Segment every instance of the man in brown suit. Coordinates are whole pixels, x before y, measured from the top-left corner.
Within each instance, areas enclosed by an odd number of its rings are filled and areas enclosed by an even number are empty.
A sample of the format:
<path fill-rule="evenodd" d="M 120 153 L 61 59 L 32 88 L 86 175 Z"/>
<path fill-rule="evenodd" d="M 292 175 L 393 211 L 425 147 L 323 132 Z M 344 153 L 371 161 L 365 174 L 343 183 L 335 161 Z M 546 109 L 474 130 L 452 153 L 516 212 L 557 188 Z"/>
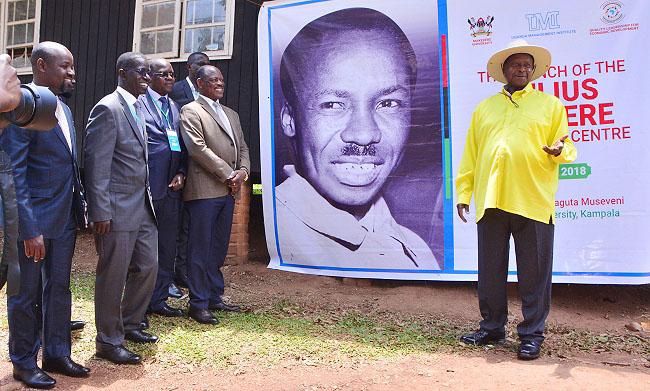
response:
<path fill-rule="evenodd" d="M 203 65 L 196 74 L 199 97 L 182 108 L 180 116 L 181 122 L 181 133 L 190 157 L 183 198 L 189 217 L 187 261 L 187 273 L 190 296 L 189 316 L 200 323 L 216 325 L 218 321 L 209 310 L 239 311 L 239 307 L 223 304 L 221 296 L 224 292 L 224 280 L 220 269 L 225 260 L 229 243 L 235 199 L 239 194 L 242 183 L 249 177 L 249 152 L 243 136 L 238 113 L 220 104 L 219 99 L 223 97 L 225 85 L 221 71 L 212 65 Z"/>

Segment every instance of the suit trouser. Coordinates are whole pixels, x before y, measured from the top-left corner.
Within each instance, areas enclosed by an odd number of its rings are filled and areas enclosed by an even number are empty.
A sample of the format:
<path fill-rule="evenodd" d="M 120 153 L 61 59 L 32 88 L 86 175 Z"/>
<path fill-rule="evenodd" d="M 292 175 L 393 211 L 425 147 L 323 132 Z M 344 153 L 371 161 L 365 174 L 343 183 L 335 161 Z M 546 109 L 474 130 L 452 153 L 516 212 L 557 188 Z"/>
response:
<path fill-rule="evenodd" d="M 158 269 L 156 281 L 149 308 L 153 310 L 159 309 L 167 301 L 169 289 L 169 285 L 172 281 L 174 269 L 174 263 L 176 251 L 176 240 L 179 222 L 180 198 L 172 198 L 166 194 L 162 199 L 153 201 L 157 224 L 158 232 Z"/>
<path fill-rule="evenodd" d="M 184 201 L 181 205 L 179 220 L 178 231 L 176 239 L 176 255 L 174 265 L 174 277 L 185 279 L 187 278 L 187 269 L 186 265 L 188 241 L 188 236 L 189 218 Z"/>
<path fill-rule="evenodd" d="M 227 253 L 230 237 L 235 202 L 231 194 L 223 197 L 208 199 L 186 201 L 185 206 L 189 216 L 189 228 L 187 260 L 187 273 L 190 296 L 190 306 L 197 309 L 207 309 L 209 305 L 219 303 L 224 292 L 224 279 L 220 268 L 224 264 Z"/>
<path fill-rule="evenodd" d="M 544 338 L 545 321 L 550 310 L 554 225 L 543 223 L 497 209 L 487 209 L 477 225 L 478 235 L 478 291 L 480 311 L 483 319 L 480 323 L 480 328 L 493 333 L 504 333 L 507 320 L 507 284 L 509 245 L 510 235 L 514 237 L 519 291 L 522 302 L 523 321 L 518 324 L 517 329 L 520 340 L 530 340 L 542 343 Z"/>
<path fill-rule="evenodd" d="M 20 292 L 16 295 L 7 297 L 9 332 L 9 354 L 15 368 L 22 370 L 35 368 L 41 339 L 40 321 L 37 317 L 38 296 L 42 294 L 42 331 L 43 359 L 46 360 L 70 355 L 70 347 L 71 343 L 70 330 L 71 299 L 70 282 L 71 265 L 77 233 L 75 219 L 71 213 L 62 235 L 55 239 L 44 239 L 45 259 L 35 262 L 25 256 L 24 241 L 18 241 L 20 270 Z"/>
<path fill-rule="evenodd" d="M 156 280 L 157 270 L 157 229 L 152 215 L 148 212 L 138 231 L 112 231 L 106 236 L 95 235 L 95 242 L 99 256 L 97 267 L 95 287 L 95 319 L 97 331 L 96 347 L 99 352 L 124 343 L 124 333 L 138 329 L 148 307 Z"/>

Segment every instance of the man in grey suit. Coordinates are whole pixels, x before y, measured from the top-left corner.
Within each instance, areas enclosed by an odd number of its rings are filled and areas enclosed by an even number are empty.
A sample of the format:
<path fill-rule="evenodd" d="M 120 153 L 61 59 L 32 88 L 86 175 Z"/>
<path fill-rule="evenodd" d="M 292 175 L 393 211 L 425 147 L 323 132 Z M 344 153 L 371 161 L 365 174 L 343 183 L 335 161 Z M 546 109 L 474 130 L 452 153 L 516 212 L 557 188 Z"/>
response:
<path fill-rule="evenodd" d="M 118 86 L 116 91 L 104 97 L 91 111 L 86 129 L 84 156 L 88 203 L 89 221 L 94 225 L 95 241 L 99 257 L 97 268 L 95 290 L 95 316 L 97 331 L 96 344 L 97 356 L 119 364 L 134 364 L 141 362 L 141 357 L 129 351 L 122 345 L 125 338 L 139 343 L 156 342 L 158 338 L 140 330 L 140 324 L 151 298 L 157 274 L 157 231 L 148 180 L 146 133 L 141 105 L 136 98 L 145 92 L 151 80 L 149 60 L 142 53 L 126 52 L 117 59 Z"/>

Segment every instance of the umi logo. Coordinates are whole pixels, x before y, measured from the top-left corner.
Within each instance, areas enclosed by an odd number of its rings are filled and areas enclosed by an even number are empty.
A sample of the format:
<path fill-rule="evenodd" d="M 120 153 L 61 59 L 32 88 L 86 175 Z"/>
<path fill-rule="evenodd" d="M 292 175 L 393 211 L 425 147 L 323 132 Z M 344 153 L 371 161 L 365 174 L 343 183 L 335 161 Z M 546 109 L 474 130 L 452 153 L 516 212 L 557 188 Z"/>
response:
<path fill-rule="evenodd" d="M 559 19 L 560 11 L 551 11 L 543 15 L 541 13 L 527 14 L 525 16 L 528 22 L 529 31 L 534 31 L 552 29 L 556 29 L 560 28 Z"/>

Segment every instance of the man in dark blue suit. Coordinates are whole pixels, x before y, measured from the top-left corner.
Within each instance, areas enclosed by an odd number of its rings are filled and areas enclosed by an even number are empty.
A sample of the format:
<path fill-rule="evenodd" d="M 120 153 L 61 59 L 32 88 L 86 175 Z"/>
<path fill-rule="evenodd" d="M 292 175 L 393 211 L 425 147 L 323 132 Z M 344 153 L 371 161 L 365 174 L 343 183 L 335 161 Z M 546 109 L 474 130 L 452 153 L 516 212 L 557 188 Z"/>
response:
<path fill-rule="evenodd" d="M 84 202 L 77 164 L 76 137 L 70 109 L 59 99 L 56 111 L 58 125 L 47 133 L 10 126 L 3 131 L 1 139 L 2 149 L 11 157 L 19 216 L 20 290 L 16 296 L 8 296 L 9 354 L 13 364 L 13 377 L 32 388 L 50 388 L 57 382 L 38 368 L 36 360 L 41 342 L 35 309 L 38 298 L 42 294 L 42 369 L 75 377 L 86 376 L 90 370 L 71 360 L 70 316 L 71 312 L 70 273 L 77 228 L 85 228 Z M 42 42 L 35 46 L 31 59 L 34 84 L 47 87 L 56 95 L 70 98 L 75 86 L 73 56 L 65 46 L 52 42 Z M 43 281 L 40 288 L 41 272 Z"/>
<path fill-rule="evenodd" d="M 170 63 L 163 59 L 151 60 L 152 81 L 146 93 L 138 98 L 145 110 L 143 110 L 148 138 L 148 162 L 151 193 L 158 226 L 158 274 L 148 312 L 170 317 L 182 316 L 182 310 L 168 306 L 166 302 L 169 292 L 169 286 L 172 282 L 176 249 L 176 241 L 181 203 L 181 190 L 184 184 L 187 167 L 187 154 L 179 132 L 179 116 L 180 106 L 168 97 L 173 87 L 176 77 Z"/>
<path fill-rule="evenodd" d="M 206 65 L 210 65 L 210 59 L 205 53 L 199 52 L 195 52 L 189 55 L 186 66 L 188 71 L 188 75 L 185 79 L 177 81 L 173 86 L 173 90 L 169 93 L 169 97 L 181 106 L 181 107 L 195 100 L 199 95 L 197 88 L 196 73 L 201 66 Z M 187 278 L 186 260 L 188 237 L 188 222 L 189 220 L 186 209 L 182 206 L 180 223 L 176 245 L 177 246 L 174 273 L 174 281 L 176 285 L 187 288 L 188 287 Z M 179 291 L 173 283 L 170 287 L 170 293 Z"/>

